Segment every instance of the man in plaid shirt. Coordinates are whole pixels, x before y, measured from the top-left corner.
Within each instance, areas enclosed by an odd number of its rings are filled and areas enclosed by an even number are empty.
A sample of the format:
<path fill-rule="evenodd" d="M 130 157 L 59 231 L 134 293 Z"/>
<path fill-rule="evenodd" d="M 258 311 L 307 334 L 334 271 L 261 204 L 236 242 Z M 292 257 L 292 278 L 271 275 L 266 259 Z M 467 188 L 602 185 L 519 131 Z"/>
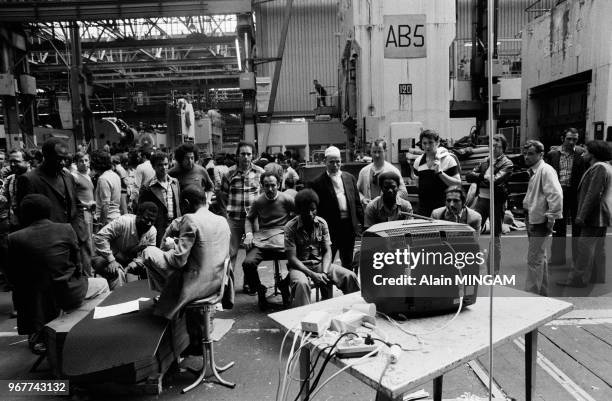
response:
<path fill-rule="evenodd" d="M 248 142 L 239 142 L 237 149 L 237 164 L 229 168 L 228 172 L 222 177 L 221 191 L 227 195 L 227 219 L 231 230 L 230 249 L 230 255 L 232 266 L 236 265 L 237 255 L 242 238 L 245 233 L 245 221 L 247 213 L 255 199 L 257 199 L 261 193 L 260 175 L 265 171 L 252 163 L 254 155 L 254 145 Z M 244 292 L 250 292 L 251 290 L 245 283 Z"/>

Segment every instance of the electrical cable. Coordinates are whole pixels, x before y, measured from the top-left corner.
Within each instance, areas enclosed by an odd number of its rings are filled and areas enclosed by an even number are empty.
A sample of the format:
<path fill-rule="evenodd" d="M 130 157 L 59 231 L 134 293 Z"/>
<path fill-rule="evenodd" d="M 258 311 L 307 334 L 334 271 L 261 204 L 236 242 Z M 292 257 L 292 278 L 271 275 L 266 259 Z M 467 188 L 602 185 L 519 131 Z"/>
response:
<path fill-rule="evenodd" d="M 336 377 L 341 373 L 350 368 L 354 366 L 367 360 L 368 358 L 381 350 L 381 347 L 377 347 L 379 348 L 373 350 L 367 354 L 356 360 L 355 362 L 348 364 L 342 368 L 332 375 L 315 390 L 308 395 L 313 399 L 320 390 L 328 383 Z"/>
<path fill-rule="evenodd" d="M 320 379 L 327 365 L 334 355 L 333 350 L 338 344 L 343 337 L 350 335 L 358 336 L 357 333 L 351 332 L 345 332 L 340 335 L 332 345 L 321 366 L 317 375 L 309 389 L 306 396 L 306 400 L 310 399 L 313 389 L 317 386 Z M 304 381 L 301 386 L 299 391 L 294 401 L 297 401 L 305 387 L 306 381 Z M 313 369 L 310 370 L 314 373 Z"/>
<path fill-rule="evenodd" d="M 281 346 L 279 351 L 278 366 L 278 382 L 275 400 L 280 401 L 279 398 L 281 383 L 281 376 L 282 356 L 284 344 L 290 332 L 292 332 L 295 328 L 299 326 L 301 322 L 298 321 L 297 323 L 286 332 L 281 343 Z M 296 331 L 296 335 L 298 334 Z"/>

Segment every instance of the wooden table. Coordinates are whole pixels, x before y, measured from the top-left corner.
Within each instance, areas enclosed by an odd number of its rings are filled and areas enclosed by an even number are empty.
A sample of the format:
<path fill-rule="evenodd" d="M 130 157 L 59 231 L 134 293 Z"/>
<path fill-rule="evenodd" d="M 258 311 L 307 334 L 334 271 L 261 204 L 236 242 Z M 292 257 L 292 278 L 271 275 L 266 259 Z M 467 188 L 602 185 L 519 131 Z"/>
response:
<path fill-rule="evenodd" d="M 448 327 L 435 333 L 421 336 L 423 344 L 419 347 L 414 337 L 407 335 L 382 317 L 377 317 L 377 328 L 386 334 L 390 343 L 399 343 L 405 348 L 417 348 L 417 351 L 403 351 L 398 362 L 389 366 L 380 384 L 379 380 L 386 363 L 386 358 L 374 357 L 367 361 L 348 368 L 347 372 L 378 391 L 377 400 L 399 400 L 408 390 L 434 380 L 434 401 L 442 400 L 443 374 L 488 352 L 489 340 L 489 298 L 479 297 L 476 303 L 463 310 Z M 521 291 L 496 286 L 493 302 L 493 348 L 500 346 L 521 335 L 525 336 L 526 401 L 531 401 L 534 395 L 538 328 L 571 310 L 573 306 L 569 303 L 550 298 L 536 297 Z M 358 292 L 309 305 L 268 315 L 285 331 L 298 326 L 301 319 L 313 310 L 326 310 L 333 316 L 342 312 L 342 308 L 364 302 Z M 451 319 L 452 314 L 412 320 L 401 324 L 406 330 L 417 332 L 431 331 Z M 304 347 L 300 359 L 300 378 L 305 381 L 310 365 L 310 350 L 317 345 L 313 343 L 310 347 Z M 333 358 L 332 362 L 342 368 L 356 360 Z"/>

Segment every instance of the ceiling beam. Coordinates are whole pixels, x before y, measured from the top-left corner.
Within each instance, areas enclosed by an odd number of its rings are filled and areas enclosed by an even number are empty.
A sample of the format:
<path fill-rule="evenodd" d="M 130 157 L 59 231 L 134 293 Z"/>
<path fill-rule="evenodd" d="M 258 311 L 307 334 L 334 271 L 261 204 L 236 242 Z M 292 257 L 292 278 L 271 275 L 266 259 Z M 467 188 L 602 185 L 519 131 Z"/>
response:
<path fill-rule="evenodd" d="M 0 2 L 0 22 L 36 22 L 97 20 L 104 19 L 151 18 L 158 17 L 171 17 L 201 15 L 213 15 L 247 13 L 251 12 L 251 0 L 245 0 L 142 0 L 99 0 L 94 2 L 87 0 L 67 0 L 60 1 Z"/>
<path fill-rule="evenodd" d="M 102 79 L 93 81 L 97 84 L 118 84 L 123 83 L 146 82 L 164 82 L 188 80 L 217 80 L 219 79 L 236 80 L 236 88 L 238 85 L 239 74 L 234 73 L 232 74 L 199 75 L 185 76 L 179 76 L 175 74 L 169 75 L 166 77 L 152 77 L 132 78 L 126 77 L 122 78 Z"/>
<path fill-rule="evenodd" d="M 209 57 L 211 58 L 197 59 L 159 60 L 147 60 L 132 62 L 103 62 L 89 63 L 83 64 L 91 71 L 110 69 L 145 69 L 158 68 L 181 67 L 195 66 L 199 67 L 204 66 L 235 66 L 237 69 L 237 61 L 235 57 Z M 33 72 L 59 72 L 66 71 L 67 67 L 63 65 L 56 65 L 42 64 L 38 65 L 31 63 L 30 66 Z"/>
<path fill-rule="evenodd" d="M 159 39 L 143 39 L 139 40 L 133 39 L 125 39 L 109 41 L 91 42 L 82 42 L 82 49 L 86 50 L 97 49 L 131 49 L 169 47 L 203 45 L 235 44 L 236 35 L 218 36 L 191 35 L 183 38 Z M 34 43 L 30 44 L 28 50 L 33 51 L 46 51 L 54 49 L 47 41 L 39 43 Z M 63 42 L 58 40 L 56 45 L 63 45 Z"/>

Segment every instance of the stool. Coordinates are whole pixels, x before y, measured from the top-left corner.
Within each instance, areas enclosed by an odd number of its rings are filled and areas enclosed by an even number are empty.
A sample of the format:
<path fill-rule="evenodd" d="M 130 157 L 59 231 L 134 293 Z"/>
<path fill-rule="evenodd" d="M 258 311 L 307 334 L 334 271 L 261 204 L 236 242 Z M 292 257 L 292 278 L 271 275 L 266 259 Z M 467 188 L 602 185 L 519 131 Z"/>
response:
<path fill-rule="evenodd" d="M 235 388 L 235 383 L 228 382 L 220 377 L 219 373 L 231 368 L 235 362 L 231 362 L 224 366 L 217 366 L 214 357 L 213 341 L 211 337 L 213 329 L 212 319 L 215 309 L 216 302 L 213 303 L 207 300 L 197 300 L 185 306 L 186 312 L 192 312 L 198 316 L 200 325 L 202 329 L 202 368 L 200 372 L 192 370 L 193 373 L 199 373 L 198 378 L 190 385 L 180 392 L 184 394 L 205 381 L 206 368 L 207 362 L 207 353 L 212 372 L 219 384 L 232 388 Z"/>
<path fill-rule="evenodd" d="M 197 379 L 190 385 L 181 390 L 183 395 L 205 381 L 206 368 L 207 362 L 207 355 L 214 376 L 220 384 L 230 388 L 234 388 L 236 384 L 227 381 L 220 377 L 220 373 L 232 367 L 235 362 L 231 362 L 223 366 L 217 366 L 214 357 L 214 350 L 212 337 L 213 325 L 213 317 L 215 310 L 215 305 L 222 300 L 229 267 L 229 257 L 225 261 L 225 278 L 222 283 L 219 293 L 206 298 L 196 300 L 189 303 L 184 307 L 185 312 L 196 314 L 201 332 L 202 354 L 202 368 L 200 372 L 190 369 L 194 374 L 199 374 Z"/>

